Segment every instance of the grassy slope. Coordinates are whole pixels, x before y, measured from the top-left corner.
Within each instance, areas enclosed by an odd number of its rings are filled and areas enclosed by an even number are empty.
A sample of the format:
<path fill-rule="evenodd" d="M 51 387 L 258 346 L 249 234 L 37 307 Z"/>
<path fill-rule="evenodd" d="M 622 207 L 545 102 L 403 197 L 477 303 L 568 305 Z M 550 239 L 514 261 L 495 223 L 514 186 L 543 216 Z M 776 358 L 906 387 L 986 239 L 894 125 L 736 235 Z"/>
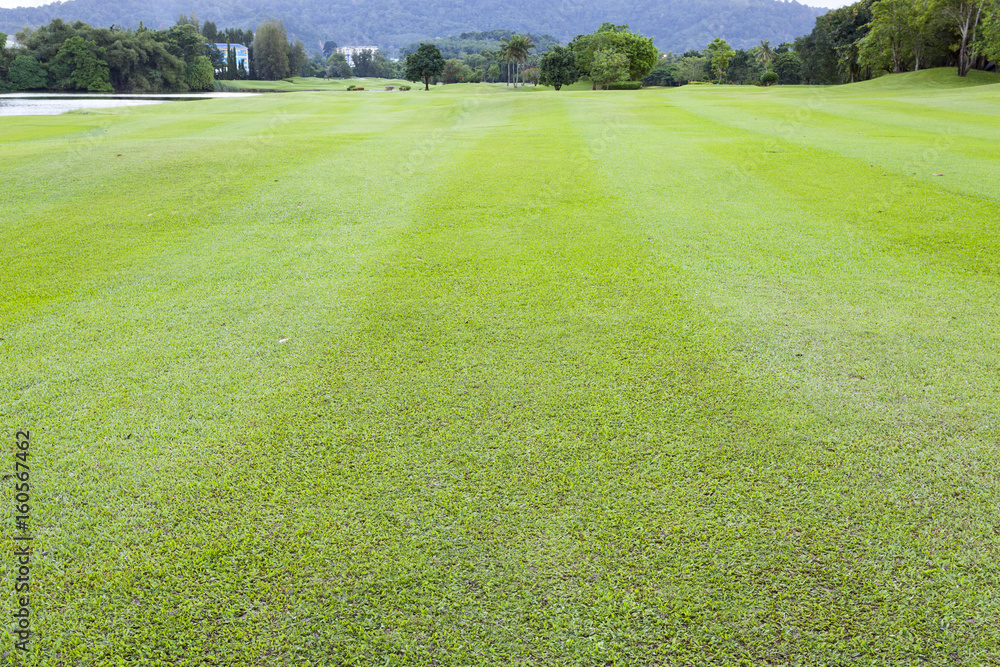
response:
<path fill-rule="evenodd" d="M 958 77 L 955 68 L 944 67 L 879 77 L 869 81 L 853 84 L 849 87 L 854 91 L 864 88 L 873 88 L 885 90 L 895 90 L 915 92 L 916 89 L 923 88 L 942 89 L 940 88 L 957 89 L 985 85 L 995 85 L 1000 83 L 1000 77 L 995 73 L 973 70 L 968 73 L 966 77 Z"/>
<path fill-rule="evenodd" d="M 997 90 L 727 89 L 517 95 L 485 86 L 369 98 L 308 92 L 5 122 L 1 238 L 17 261 L 3 273 L 2 423 L 35 429 L 36 659 L 41 664 L 163 663 L 184 664 L 339 663 L 556 664 L 768 662 L 990 664 L 998 661 L 997 356 Z"/>

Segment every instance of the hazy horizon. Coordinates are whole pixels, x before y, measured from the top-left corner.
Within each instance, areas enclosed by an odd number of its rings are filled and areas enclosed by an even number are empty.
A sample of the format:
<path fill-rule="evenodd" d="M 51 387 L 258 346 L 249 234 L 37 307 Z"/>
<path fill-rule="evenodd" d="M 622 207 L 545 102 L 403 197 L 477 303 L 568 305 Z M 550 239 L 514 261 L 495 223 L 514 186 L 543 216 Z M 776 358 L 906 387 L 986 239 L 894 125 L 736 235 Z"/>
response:
<path fill-rule="evenodd" d="M 42 0 L 0 0 L 0 8 L 35 7 L 52 3 Z M 844 6 L 852 3 L 844 0 L 795 0 L 802 4 L 814 7 L 825 7 L 831 9 Z"/>

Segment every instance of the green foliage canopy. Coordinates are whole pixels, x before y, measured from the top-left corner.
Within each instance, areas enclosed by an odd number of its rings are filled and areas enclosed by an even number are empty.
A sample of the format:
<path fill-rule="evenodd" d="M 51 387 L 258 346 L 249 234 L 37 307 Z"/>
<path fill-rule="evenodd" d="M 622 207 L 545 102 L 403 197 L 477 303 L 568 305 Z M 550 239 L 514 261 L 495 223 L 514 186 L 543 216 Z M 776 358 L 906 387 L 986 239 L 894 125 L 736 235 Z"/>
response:
<path fill-rule="evenodd" d="M 156 31 L 143 28 L 133 31 L 114 28 L 94 28 L 82 22 L 69 23 L 57 19 L 34 30 L 23 30 L 17 35 L 24 48 L 17 55 L 19 59 L 16 69 L 12 64 L 7 72 L 0 71 L 0 87 L 19 89 L 51 88 L 57 90 L 81 90 L 130 92 L 137 91 L 164 92 L 189 90 L 189 79 L 204 87 L 206 70 L 200 58 L 209 56 L 210 51 L 204 39 L 190 23 Z"/>
<path fill-rule="evenodd" d="M 718 81 L 721 85 L 724 76 L 728 68 L 731 58 L 735 55 L 735 51 L 722 38 L 717 38 L 706 47 L 711 55 L 711 66 L 714 74 L 718 76 Z"/>
<path fill-rule="evenodd" d="M 334 51 L 329 57 L 326 62 L 326 68 L 327 76 L 331 78 L 343 78 L 347 79 L 352 77 L 353 73 L 344 53 Z"/>
<path fill-rule="evenodd" d="M 288 46 L 288 62 L 289 74 L 292 76 L 301 76 L 303 68 L 308 60 L 304 45 L 298 38 L 294 43 Z"/>
<path fill-rule="evenodd" d="M 777 75 L 777 82 L 783 85 L 793 85 L 802 83 L 802 61 L 798 54 L 792 51 L 787 51 L 777 55 L 774 60 L 773 65 L 773 73 Z"/>
<path fill-rule="evenodd" d="M 627 56 L 612 49 L 603 49 L 596 52 L 594 58 L 594 64 L 591 71 L 591 76 L 598 85 L 606 88 L 611 83 L 629 80 L 629 62 Z"/>
<path fill-rule="evenodd" d="M 539 70 L 539 83 L 546 86 L 552 86 L 558 91 L 564 85 L 570 85 L 576 82 L 580 77 L 580 72 L 577 66 L 575 53 L 569 47 L 556 46 L 541 56 Z"/>
<path fill-rule="evenodd" d="M 278 20 L 268 20 L 258 26 L 254 38 L 253 45 L 255 53 L 255 65 L 259 78 L 266 80 L 280 80 L 290 75 L 290 70 L 287 35 L 283 22 Z"/>
<path fill-rule="evenodd" d="M 429 90 L 429 82 L 430 78 L 441 74 L 444 70 L 445 62 L 439 49 L 434 44 L 421 44 L 416 52 L 407 56 L 406 61 L 405 76 L 408 80 L 416 82 L 422 80 L 425 84 L 425 90 Z"/>
<path fill-rule="evenodd" d="M 84 40 L 81 36 L 75 35 L 64 42 L 56 56 L 55 62 L 61 75 L 63 86 L 68 88 L 93 92 L 109 92 L 113 90 L 110 82 L 108 65 L 101 57 L 106 50 L 97 46 L 96 42 Z"/>
<path fill-rule="evenodd" d="M 48 79 L 46 71 L 32 55 L 23 53 L 16 56 L 10 67 L 9 74 L 11 86 L 14 90 L 28 90 L 45 89 L 48 85 Z"/>
<path fill-rule="evenodd" d="M 623 57 L 626 69 L 626 79 L 639 80 L 651 72 L 657 62 L 658 52 L 651 39 L 631 32 L 628 25 L 617 25 L 605 22 L 591 35 L 579 35 L 569 44 L 569 48 L 575 53 L 577 66 L 583 76 L 589 77 L 594 83 L 595 89 L 598 84 L 605 85 L 611 81 L 603 79 L 608 73 L 607 67 L 609 66 L 608 54 L 613 52 Z M 598 63 L 597 54 L 604 52 L 600 63 L 601 71 L 597 72 Z"/>
<path fill-rule="evenodd" d="M 214 69 L 210 59 L 206 56 L 197 56 L 192 64 L 188 65 L 188 70 L 184 81 L 191 90 L 210 90 L 213 88 L 214 76 Z"/>

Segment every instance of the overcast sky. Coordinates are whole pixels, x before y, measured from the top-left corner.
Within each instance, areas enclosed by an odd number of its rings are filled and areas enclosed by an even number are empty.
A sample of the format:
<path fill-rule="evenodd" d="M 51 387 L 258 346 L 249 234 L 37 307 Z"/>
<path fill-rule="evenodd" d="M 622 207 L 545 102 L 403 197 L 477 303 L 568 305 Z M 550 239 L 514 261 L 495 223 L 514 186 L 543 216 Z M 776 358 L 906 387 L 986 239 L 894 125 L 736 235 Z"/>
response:
<path fill-rule="evenodd" d="M 796 0 L 802 4 L 819 7 L 827 7 L 831 8 L 844 6 L 851 3 L 854 0 Z M 43 4 L 47 4 L 52 0 L 0 0 L 0 7 L 6 8 L 10 8 L 22 6 L 39 6 Z"/>

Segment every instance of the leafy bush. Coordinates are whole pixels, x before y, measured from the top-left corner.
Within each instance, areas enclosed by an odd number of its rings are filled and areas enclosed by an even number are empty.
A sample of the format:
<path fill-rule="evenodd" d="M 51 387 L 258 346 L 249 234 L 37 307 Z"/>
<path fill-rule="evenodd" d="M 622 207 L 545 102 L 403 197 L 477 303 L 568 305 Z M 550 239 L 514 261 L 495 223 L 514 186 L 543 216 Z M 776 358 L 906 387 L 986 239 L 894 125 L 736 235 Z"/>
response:
<path fill-rule="evenodd" d="M 608 84 L 608 90 L 635 90 L 640 89 L 643 85 L 643 81 L 622 81 L 620 82 L 612 82 Z"/>
<path fill-rule="evenodd" d="M 347 91 L 351 91 L 355 90 L 356 87 L 353 83 L 352 85 L 349 85 L 346 89 Z"/>
<path fill-rule="evenodd" d="M 761 75 L 760 80 L 760 84 L 764 86 L 768 86 L 772 84 L 777 82 L 779 78 L 778 74 L 774 72 L 768 71 Z"/>
<path fill-rule="evenodd" d="M 394 90 L 394 86 L 390 85 L 385 87 L 385 90 L 390 91 Z"/>
<path fill-rule="evenodd" d="M 650 72 L 642 81 L 647 86 L 680 86 L 683 82 L 676 64 L 670 63 L 663 65 L 659 65 Z"/>
<path fill-rule="evenodd" d="M 408 85 L 400 85 L 397 90 L 404 91 L 409 91 L 412 87 Z"/>

